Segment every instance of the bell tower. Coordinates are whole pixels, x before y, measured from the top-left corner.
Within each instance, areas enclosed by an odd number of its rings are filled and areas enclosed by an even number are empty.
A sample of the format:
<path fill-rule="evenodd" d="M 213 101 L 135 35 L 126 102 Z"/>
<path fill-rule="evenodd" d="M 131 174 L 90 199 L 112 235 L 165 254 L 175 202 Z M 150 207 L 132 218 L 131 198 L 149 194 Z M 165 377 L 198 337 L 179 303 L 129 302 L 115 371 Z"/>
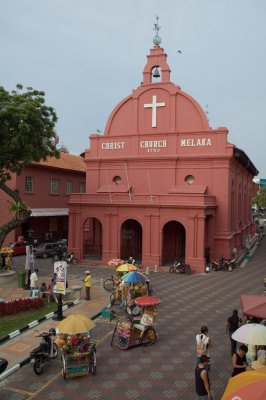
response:
<path fill-rule="evenodd" d="M 154 29 L 156 33 L 153 39 L 154 47 L 150 50 L 150 54 L 147 57 L 147 62 L 144 68 L 143 75 L 143 84 L 160 83 L 170 82 L 170 73 L 171 71 L 166 61 L 167 56 L 164 52 L 163 48 L 160 47 L 161 39 L 158 33 L 161 28 L 158 23 L 159 16 L 156 16 L 157 21 L 154 25 Z M 154 79 L 158 79 L 161 78 L 161 79 L 157 81 Z"/>

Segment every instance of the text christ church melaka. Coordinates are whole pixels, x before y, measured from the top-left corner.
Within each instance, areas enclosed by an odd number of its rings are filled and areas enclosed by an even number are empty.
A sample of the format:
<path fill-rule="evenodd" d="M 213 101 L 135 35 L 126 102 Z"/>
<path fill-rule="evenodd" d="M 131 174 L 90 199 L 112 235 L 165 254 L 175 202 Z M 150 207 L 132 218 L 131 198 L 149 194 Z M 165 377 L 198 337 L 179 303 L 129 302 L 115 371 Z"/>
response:
<path fill-rule="evenodd" d="M 167 57 L 160 45 L 158 22 L 155 26 L 154 46 L 150 51 L 143 73 L 143 81 L 139 87 L 117 105 L 110 115 L 103 135 L 90 134 L 90 148 L 85 151 L 86 175 L 86 193 L 71 195 L 69 203 L 69 249 L 75 252 L 80 259 L 91 259 L 101 265 L 113 258 L 127 259 L 131 255 L 145 267 L 158 267 L 171 264 L 176 260 L 183 260 L 190 265 L 194 273 L 205 272 L 206 259 L 211 258 L 217 259 L 222 253 L 231 258 L 233 249 L 240 257 L 255 239 L 255 226 L 252 220 L 251 201 L 256 189 L 252 179 L 259 173 L 245 152 L 227 141 L 228 130 L 224 127 L 215 129 L 210 127 L 205 113 L 199 104 L 170 80 L 170 69 L 167 63 Z"/>

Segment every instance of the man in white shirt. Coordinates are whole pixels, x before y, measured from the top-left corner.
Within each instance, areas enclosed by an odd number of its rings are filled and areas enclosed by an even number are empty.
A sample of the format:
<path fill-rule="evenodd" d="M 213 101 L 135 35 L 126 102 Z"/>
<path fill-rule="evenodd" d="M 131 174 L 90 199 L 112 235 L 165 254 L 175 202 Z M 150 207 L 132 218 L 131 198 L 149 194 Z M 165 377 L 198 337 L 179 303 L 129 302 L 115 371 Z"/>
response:
<path fill-rule="evenodd" d="M 196 335 L 196 342 L 197 360 L 197 364 L 198 362 L 199 364 L 201 355 L 207 355 L 209 358 L 210 356 L 210 349 L 212 346 L 211 340 L 208 334 L 208 327 L 206 326 L 202 326 L 201 329 L 201 333 Z M 210 366 L 210 361 L 209 363 L 209 368 Z"/>
<path fill-rule="evenodd" d="M 33 291 L 33 290 L 38 288 L 38 278 L 37 273 L 39 272 L 38 269 L 35 269 L 34 272 L 31 273 L 30 278 L 30 297 L 32 297 Z"/>

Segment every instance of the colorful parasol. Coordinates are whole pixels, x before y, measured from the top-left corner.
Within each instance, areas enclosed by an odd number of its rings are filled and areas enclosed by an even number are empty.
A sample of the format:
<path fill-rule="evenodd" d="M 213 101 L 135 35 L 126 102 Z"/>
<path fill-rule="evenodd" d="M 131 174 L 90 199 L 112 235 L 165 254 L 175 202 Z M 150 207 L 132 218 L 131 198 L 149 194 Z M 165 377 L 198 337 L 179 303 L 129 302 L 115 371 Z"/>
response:
<path fill-rule="evenodd" d="M 145 275 L 139 272 L 133 271 L 134 272 L 129 272 L 122 277 L 122 281 L 130 283 L 135 283 L 148 282 L 150 281 L 148 277 Z"/>
<path fill-rule="evenodd" d="M 253 323 L 250 323 L 243 325 L 239 328 L 232 334 L 232 338 L 237 341 L 243 343 L 247 344 L 260 345 L 266 345 L 266 328 L 264 325 L 260 324 Z"/>
<path fill-rule="evenodd" d="M 107 262 L 107 265 L 117 267 L 123 264 L 124 264 L 124 260 L 118 258 L 114 258 Z"/>
<path fill-rule="evenodd" d="M 73 314 L 62 320 L 58 325 L 58 329 L 60 333 L 64 333 L 72 335 L 75 334 L 80 333 L 87 332 L 92 329 L 95 325 L 93 321 L 85 316 L 83 315 L 77 314 Z"/>
<path fill-rule="evenodd" d="M 225 391 L 221 400 L 241 400 L 264 400 L 266 397 L 266 368 L 262 368 L 258 370 L 244 372 L 235 376 L 229 380 Z"/>
<path fill-rule="evenodd" d="M 138 269 L 135 265 L 124 263 L 126 264 L 123 264 L 117 267 L 116 271 L 119 272 L 125 272 L 136 271 Z"/>
<path fill-rule="evenodd" d="M 157 305 L 161 303 L 161 300 L 158 298 L 150 296 L 141 296 L 143 297 L 139 297 L 134 300 L 135 304 L 137 304 L 139 306 L 153 306 Z"/>

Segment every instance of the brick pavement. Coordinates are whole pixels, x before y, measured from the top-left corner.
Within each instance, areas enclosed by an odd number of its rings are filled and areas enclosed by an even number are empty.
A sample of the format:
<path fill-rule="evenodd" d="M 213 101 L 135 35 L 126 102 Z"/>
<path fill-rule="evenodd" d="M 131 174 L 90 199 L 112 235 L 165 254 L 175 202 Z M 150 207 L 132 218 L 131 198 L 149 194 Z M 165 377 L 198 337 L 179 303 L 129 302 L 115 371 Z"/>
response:
<path fill-rule="evenodd" d="M 29 399 L 48 400 L 77 398 L 81 400 L 90 399 L 116 399 L 165 400 L 169 399 L 188 400 L 195 398 L 194 379 L 195 355 L 195 336 L 199 331 L 201 325 L 207 324 L 213 341 L 213 347 L 211 355 L 211 383 L 214 400 L 220 400 L 231 372 L 230 340 L 224 334 L 227 317 L 231 314 L 233 308 L 240 308 L 240 293 L 262 294 L 265 271 L 266 241 L 255 251 L 252 259 L 231 273 L 220 271 L 207 274 L 186 276 L 160 272 L 149 274 L 155 293 L 162 301 L 158 308 L 158 320 L 156 326 L 158 341 L 151 347 L 140 346 L 126 351 L 121 350 L 115 346 L 110 348 L 110 341 L 113 325 L 99 321 L 96 326 L 97 344 L 97 373 L 94 377 L 72 378 L 64 381 L 60 373 L 61 366 L 60 359 L 54 361 L 41 377 L 34 376 L 31 365 L 27 365 L 5 380 L 1 385 L 1 400 L 24 400 Z M 93 277 L 107 276 L 111 270 L 98 267 L 90 267 Z M 81 269 L 76 269 L 77 276 Z"/>

